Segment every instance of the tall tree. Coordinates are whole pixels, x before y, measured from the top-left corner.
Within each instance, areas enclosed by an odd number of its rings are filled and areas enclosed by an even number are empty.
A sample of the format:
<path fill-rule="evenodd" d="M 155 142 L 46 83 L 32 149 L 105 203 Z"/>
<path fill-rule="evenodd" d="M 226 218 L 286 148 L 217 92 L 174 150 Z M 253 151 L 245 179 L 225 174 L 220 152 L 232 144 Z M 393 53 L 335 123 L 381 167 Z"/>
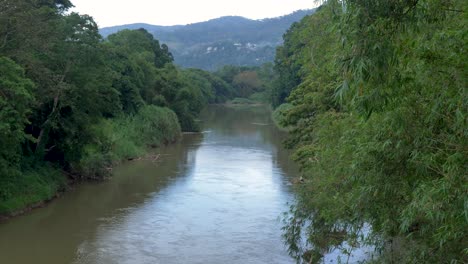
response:
<path fill-rule="evenodd" d="M 23 69 L 11 60 L 0 56 L 0 145 L 2 146 L 0 150 L 0 181 L 7 180 L 3 177 L 13 176 L 18 173 L 20 159 L 21 157 L 21 144 L 25 141 L 30 139 L 30 135 L 26 134 L 24 130 L 28 122 L 28 116 L 31 111 L 31 107 L 34 99 L 33 94 L 33 85 L 32 81 L 26 78 Z M 1 195 L 2 190 L 0 190 L 0 197 Z"/>
<path fill-rule="evenodd" d="M 367 242 L 384 250 L 378 262 L 401 263 L 457 263 L 466 260 L 466 202 L 467 143 L 466 56 L 463 52 L 467 39 L 464 27 L 466 3 L 462 1 L 386 1 L 351 0 L 347 1 L 329 1 L 313 16 L 305 18 L 286 35 L 284 48 L 278 53 L 277 68 L 281 80 L 299 80 L 298 84 L 287 86 L 293 89 L 288 99 L 293 104 L 286 114 L 286 123 L 294 128 L 290 142 L 296 149 L 295 157 L 303 168 L 304 182 L 298 188 L 298 202 L 286 221 L 285 234 L 291 254 L 301 261 L 316 260 L 331 249 L 342 247 L 345 240 L 349 246 Z M 396 244 L 403 245 L 399 251 L 385 252 L 385 248 L 391 248 Z"/>

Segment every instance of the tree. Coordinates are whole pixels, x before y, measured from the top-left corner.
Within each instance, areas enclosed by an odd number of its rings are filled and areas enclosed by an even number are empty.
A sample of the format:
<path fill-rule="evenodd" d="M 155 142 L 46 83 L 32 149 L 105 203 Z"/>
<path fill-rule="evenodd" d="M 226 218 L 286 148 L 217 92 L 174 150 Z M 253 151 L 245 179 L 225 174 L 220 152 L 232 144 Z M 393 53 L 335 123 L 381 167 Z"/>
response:
<path fill-rule="evenodd" d="M 28 116 L 30 113 L 32 104 L 34 99 L 33 94 L 33 89 L 34 85 L 31 80 L 27 79 L 22 68 L 11 60 L 4 57 L 0 57 L 0 145 L 2 146 L 0 149 L 0 182 L 8 181 L 8 178 L 13 177 L 18 174 L 21 157 L 21 144 L 30 139 L 30 135 L 26 134 L 24 129 L 28 122 Z M 8 190 L 0 190 L 0 198 L 4 196 L 3 192 Z"/>
<path fill-rule="evenodd" d="M 463 262 L 466 257 L 466 193 L 467 147 L 466 59 L 462 51 L 466 43 L 463 11 L 467 4 L 462 1 L 351 1 L 329 1 L 314 15 L 306 18 L 292 28 L 286 36 L 284 46 L 277 55 L 277 67 L 281 85 L 276 95 L 290 87 L 292 93 L 286 93 L 292 106 L 286 113 L 286 124 L 294 127 L 289 144 L 296 149 L 295 158 L 301 165 L 305 182 L 298 187 L 298 201 L 286 220 L 285 235 L 291 254 L 301 261 L 310 261 L 334 248 L 339 248 L 345 240 L 348 245 L 373 244 L 384 250 L 378 262 L 425 263 Z M 386 252 L 384 248 L 391 248 L 394 242 L 402 245 L 400 252 Z M 370 226 L 370 232 L 363 232 L 366 226 Z M 305 233 L 307 244 L 301 243 Z"/>

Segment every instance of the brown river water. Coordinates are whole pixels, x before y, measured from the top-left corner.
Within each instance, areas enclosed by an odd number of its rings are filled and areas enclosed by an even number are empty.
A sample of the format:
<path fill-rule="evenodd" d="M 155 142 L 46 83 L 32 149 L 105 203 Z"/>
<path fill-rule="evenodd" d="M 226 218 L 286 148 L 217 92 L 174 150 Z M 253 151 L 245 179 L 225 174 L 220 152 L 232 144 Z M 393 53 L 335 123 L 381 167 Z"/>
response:
<path fill-rule="evenodd" d="M 289 153 L 280 146 L 284 135 L 274 127 L 270 119 L 270 112 L 264 108 L 236 109 L 210 105 L 200 116 L 204 133 L 184 135 L 182 141 L 155 151 L 161 155 L 157 161 L 132 161 L 115 168 L 113 178 L 106 182 L 84 184 L 67 193 L 46 207 L 0 224 L 0 263 L 42 263 L 46 264 L 85 263 L 136 263 L 291 263 L 295 262 L 287 255 L 281 236 L 280 215 L 287 210 L 287 202 L 292 199 L 290 179 L 297 174 L 294 165 L 288 158 Z"/>
<path fill-rule="evenodd" d="M 78 186 L 47 206 L 0 224 L 0 264 L 107 264 L 236 263 L 242 264 L 255 263 L 296 263 L 287 253 L 281 235 L 281 215 L 288 210 L 288 202 L 293 202 L 291 179 L 298 176 L 297 168 L 289 158 L 290 153 L 281 146 L 286 135 L 272 124 L 270 111 L 263 107 L 237 109 L 220 106 L 211 106 L 204 110 L 200 117 L 204 132 L 200 134 L 188 134 L 178 143 L 155 150 L 160 155 L 158 161 L 144 160 L 128 162 L 114 169 L 114 175 L 110 180 L 100 183 L 88 183 Z M 339 254 L 335 252 L 327 256 L 326 263 L 334 263 Z"/>

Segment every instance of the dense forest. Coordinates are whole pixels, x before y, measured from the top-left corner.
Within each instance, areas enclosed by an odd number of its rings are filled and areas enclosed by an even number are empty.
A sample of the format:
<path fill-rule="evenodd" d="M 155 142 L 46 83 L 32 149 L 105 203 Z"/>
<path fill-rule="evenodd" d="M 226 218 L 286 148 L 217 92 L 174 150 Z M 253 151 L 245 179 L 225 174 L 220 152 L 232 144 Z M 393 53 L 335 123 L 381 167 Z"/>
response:
<path fill-rule="evenodd" d="M 302 166 L 303 182 L 298 187 L 297 201 L 285 218 L 284 235 L 291 255 L 302 263 L 315 263 L 328 251 L 340 247 L 346 252 L 363 244 L 374 245 L 380 254 L 375 263 L 466 263 L 468 259 L 468 147 L 467 46 L 467 0 L 423 0 L 401 1 L 375 0 L 329 0 L 314 14 L 293 25 L 285 35 L 284 45 L 277 50 L 275 65 L 277 79 L 272 91 L 272 103 L 277 109 L 274 116 L 292 133 L 286 144 L 295 149 L 295 158 Z"/>
<path fill-rule="evenodd" d="M 195 69 L 179 69 L 173 63 L 173 57 L 166 45 L 162 45 L 144 29 L 124 30 L 110 36 L 105 40 L 101 37 L 96 24 L 90 16 L 67 12 L 72 5 L 68 0 L 51 0 L 17 1 L 1 1 L 0 20 L 0 152 L 0 214 L 8 214 L 38 202 L 52 198 L 57 192 L 67 186 L 67 182 L 85 179 L 101 179 L 107 176 L 114 163 L 144 154 L 147 148 L 154 147 L 177 140 L 182 131 L 198 131 L 196 116 L 206 104 L 223 102 L 237 95 L 233 87 L 215 74 Z"/>
<path fill-rule="evenodd" d="M 468 92 L 466 88 L 467 72 L 467 0 L 328 0 L 314 13 L 293 24 L 284 35 L 284 44 L 277 48 L 275 62 L 252 67 L 226 66 L 212 72 L 192 68 L 182 69 L 176 66 L 170 49 L 145 29 L 127 29 L 102 37 L 96 24 L 90 16 L 69 12 L 72 5 L 68 0 L 0 0 L 0 216 L 10 214 L 53 197 L 73 181 L 106 179 L 115 163 L 144 155 L 149 149 L 176 141 L 183 132 L 199 131 L 198 114 L 204 106 L 229 101 L 234 104 L 266 103 L 273 105 L 275 122 L 290 133 L 285 144 L 294 150 L 294 158 L 301 167 L 301 178 L 296 185 L 296 200 L 284 217 L 284 238 L 290 254 L 299 263 L 318 263 L 326 253 L 338 248 L 346 253 L 363 245 L 376 247 L 375 263 L 468 263 Z"/>
<path fill-rule="evenodd" d="M 99 180 L 109 176 L 112 166 L 120 161 L 144 155 L 148 148 L 155 147 L 175 141 L 183 131 L 199 131 L 197 116 L 205 105 L 225 102 L 236 97 L 256 97 L 268 101 L 265 91 L 270 90 L 261 81 L 270 79 L 273 72 L 272 65 L 260 67 L 226 67 L 214 73 L 198 69 L 181 69 L 174 65 L 173 56 L 166 45 L 162 44 L 144 29 L 122 30 L 103 39 L 96 24 L 90 16 L 67 12 L 72 5 L 68 0 L 52 0 L 16 1 L 1 1 L 0 20 L 0 144 L 0 214 L 7 215 L 39 202 L 52 198 L 70 182 L 89 179 Z"/>

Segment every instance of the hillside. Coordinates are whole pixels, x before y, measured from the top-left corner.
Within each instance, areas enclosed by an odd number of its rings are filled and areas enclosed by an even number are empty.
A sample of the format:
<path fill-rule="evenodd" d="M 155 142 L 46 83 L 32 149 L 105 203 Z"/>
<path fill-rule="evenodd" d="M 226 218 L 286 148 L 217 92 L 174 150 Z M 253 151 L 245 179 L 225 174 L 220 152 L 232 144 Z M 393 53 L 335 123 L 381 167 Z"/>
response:
<path fill-rule="evenodd" d="M 315 9 L 301 10 L 282 17 L 259 20 L 253 20 L 236 16 L 228 16 L 183 26 L 158 26 L 140 23 L 103 28 L 99 32 L 105 37 L 124 29 L 132 29 L 145 28 L 163 43 L 167 44 L 174 56 L 176 64 L 185 67 L 192 67 L 210 70 L 214 70 L 225 65 L 254 66 L 273 61 L 276 47 L 282 43 L 282 36 L 293 23 L 299 21 L 305 16 L 314 13 Z"/>

